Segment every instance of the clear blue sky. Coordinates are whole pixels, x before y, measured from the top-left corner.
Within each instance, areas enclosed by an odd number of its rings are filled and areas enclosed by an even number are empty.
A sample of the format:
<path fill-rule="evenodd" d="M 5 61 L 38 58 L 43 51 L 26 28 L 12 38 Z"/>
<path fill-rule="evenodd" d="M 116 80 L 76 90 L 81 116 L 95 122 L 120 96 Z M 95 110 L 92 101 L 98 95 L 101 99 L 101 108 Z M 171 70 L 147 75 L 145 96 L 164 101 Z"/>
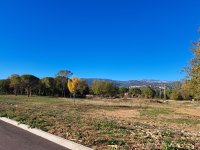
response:
<path fill-rule="evenodd" d="M 192 55 L 189 50 L 191 43 L 199 37 L 197 30 L 200 25 L 200 13 L 199 8 L 200 4 L 200 0 L 22 0 L 2 0 L 0 3 L 0 78 L 5 78 L 14 73 L 23 74 L 28 73 L 33 74 L 39 77 L 50 76 L 54 76 L 57 71 L 61 69 L 66 69 L 71 70 L 77 77 L 88 77 L 118 79 L 118 80 L 139 79 L 180 80 L 184 75 L 180 73 L 183 67 L 186 66 Z"/>

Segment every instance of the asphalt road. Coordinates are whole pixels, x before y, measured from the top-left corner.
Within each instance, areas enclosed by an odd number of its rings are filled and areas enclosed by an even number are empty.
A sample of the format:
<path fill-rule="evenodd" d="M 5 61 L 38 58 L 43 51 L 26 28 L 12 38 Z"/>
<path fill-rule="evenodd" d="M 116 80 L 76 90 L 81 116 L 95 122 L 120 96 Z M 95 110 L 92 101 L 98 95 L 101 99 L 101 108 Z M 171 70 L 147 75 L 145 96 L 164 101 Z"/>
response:
<path fill-rule="evenodd" d="M 23 130 L 12 125 L 6 123 L 0 120 L 0 150 L 67 150 L 67 149 L 61 146 L 49 141 L 38 136 Z"/>

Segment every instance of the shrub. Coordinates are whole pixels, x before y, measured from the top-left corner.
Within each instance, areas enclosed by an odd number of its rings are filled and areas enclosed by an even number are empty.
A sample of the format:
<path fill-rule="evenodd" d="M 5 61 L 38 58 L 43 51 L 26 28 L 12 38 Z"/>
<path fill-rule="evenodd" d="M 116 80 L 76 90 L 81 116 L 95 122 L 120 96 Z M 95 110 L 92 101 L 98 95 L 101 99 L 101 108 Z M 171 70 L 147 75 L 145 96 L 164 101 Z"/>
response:
<path fill-rule="evenodd" d="M 154 98 L 156 94 L 155 90 L 150 87 L 145 87 L 142 92 L 142 95 L 146 98 Z"/>
<path fill-rule="evenodd" d="M 170 99 L 177 100 L 182 100 L 183 98 L 181 94 L 182 93 L 177 90 L 173 90 L 170 96 Z"/>
<path fill-rule="evenodd" d="M 141 89 L 139 88 L 130 88 L 129 90 L 129 94 L 133 95 L 131 96 L 134 97 L 139 97 L 142 93 Z"/>

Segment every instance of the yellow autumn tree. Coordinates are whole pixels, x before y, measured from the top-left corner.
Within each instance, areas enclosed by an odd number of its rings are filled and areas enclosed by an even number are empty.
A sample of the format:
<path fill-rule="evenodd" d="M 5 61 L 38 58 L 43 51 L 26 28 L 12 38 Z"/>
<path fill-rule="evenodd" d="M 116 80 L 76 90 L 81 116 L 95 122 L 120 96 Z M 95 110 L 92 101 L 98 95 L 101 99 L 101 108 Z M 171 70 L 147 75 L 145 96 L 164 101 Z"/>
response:
<path fill-rule="evenodd" d="M 188 87 L 186 88 L 191 90 L 189 91 L 192 91 L 192 94 L 195 99 L 200 100 L 200 39 L 193 43 L 193 45 L 194 45 L 192 49 L 193 55 L 193 57 L 190 61 L 190 63 L 189 67 L 186 68 L 187 78 L 186 77 L 187 81 L 184 83 L 188 83 L 185 86 L 187 85 Z M 199 32 L 200 34 L 200 31 Z"/>
<path fill-rule="evenodd" d="M 78 86 L 81 80 L 80 79 L 75 77 L 74 75 L 71 80 L 68 80 L 68 88 L 70 92 L 73 96 L 73 98 L 75 98 L 76 95 L 78 91 Z M 74 103 L 75 103 L 75 99 L 74 99 Z"/>
<path fill-rule="evenodd" d="M 181 86 L 182 91 L 182 95 L 184 99 L 189 100 L 191 100 L 194 96 L 194 91 L 192 87 L 192 84 L 190 80 L 184 80 L 182 83 L 182 88 Z"/>

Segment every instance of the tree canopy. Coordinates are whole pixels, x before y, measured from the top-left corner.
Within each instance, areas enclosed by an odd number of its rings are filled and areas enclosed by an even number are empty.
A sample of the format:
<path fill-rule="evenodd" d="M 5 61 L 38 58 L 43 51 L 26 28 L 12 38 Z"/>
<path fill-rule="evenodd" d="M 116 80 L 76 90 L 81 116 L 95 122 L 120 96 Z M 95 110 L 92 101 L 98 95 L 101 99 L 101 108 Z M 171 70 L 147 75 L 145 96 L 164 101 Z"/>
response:
<path fill-rule="evenodd" d="M 39 77 L 38 79 L 37 77 L 33 75 L 27 75 L 29 74 L 25 75 L 22 75 L 21 78 L 22 85 L 25 89 L 27 93 L 27 95 L 28 97 L 32 95 L 32 91 L 36 86 L 39 81 Z"/>
<path fill-rule="evenodd" d="M 143 93 L 142 93 L 145 98 L 154 98 L 154 97 L 156 94 L 155 90 L 150 87 L 146 87 L 143 89 Z"/>
<path fill-rule="evenodd" d="M 197 41 L 193 43 L 193 48 L 191 50 L 193 54 L 194 57 L 190 60 L 190 64 L 188 68 L 187 66 L 186 73 L 187 71 L 187 76 L 186 80 L 188 80 L 184 82 L 184 86 L 187 87 L 188 92 L 189 92 L 195 97 L 193 98 L 200 99 L 200 39 L 198 40 Z"/>

